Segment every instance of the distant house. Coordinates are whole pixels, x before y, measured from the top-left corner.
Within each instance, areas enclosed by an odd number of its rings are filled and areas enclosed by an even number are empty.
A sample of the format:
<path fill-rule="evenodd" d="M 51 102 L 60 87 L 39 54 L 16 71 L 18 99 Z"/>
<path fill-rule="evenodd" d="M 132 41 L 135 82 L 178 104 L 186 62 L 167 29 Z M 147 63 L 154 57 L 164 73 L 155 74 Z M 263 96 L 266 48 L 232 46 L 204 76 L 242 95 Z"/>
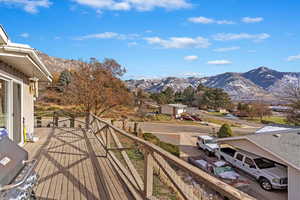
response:
<path fill-rule="evenodd" d="M 52 77 L 51 75 L 37 55 L 35 50 L 28 45 L 12 43 L 9 39 L 8 36 L 0 24 L 0 121 L 1 133 L 5 132 L 12 140 L 20 144 L 24 144 L 24 136 L 25 132 L 33 133 L 34 123 L 34 100 L 38 95 L 38 81 L 47 82 L 51 81 Z"/>
<path fill-rule="evenodd" d="M 218 144 L 227 144 L 244 151 L 249 152 L 276 162 L 281 164 L 287 166 L 288 172 L 288 200 L 299 200 L 300 194 L 299 186 L 300 184 L 300 129 L 293 129 L 289 130 L 282 130 L 278 131 L 264 132 L 264 134 L 256 134 L 238 137 L 229 137 L 231 138 L 218 139 Z"/>
<path fill-rule="evenodd" d="M 291 108 L 287 106 L 271 106 L 269 107 L 272 111 L 279 112 L 286 112 L 290 110 Z"/>
<path fill-rule="evenodd" d="M 182 104 L 164 104 L 166 105 L 161 105 L 160 112 L 162 114 L 172 115 L 174 117 L 179 117 L 182 113 L 186 112 L 187 106 Z"/>

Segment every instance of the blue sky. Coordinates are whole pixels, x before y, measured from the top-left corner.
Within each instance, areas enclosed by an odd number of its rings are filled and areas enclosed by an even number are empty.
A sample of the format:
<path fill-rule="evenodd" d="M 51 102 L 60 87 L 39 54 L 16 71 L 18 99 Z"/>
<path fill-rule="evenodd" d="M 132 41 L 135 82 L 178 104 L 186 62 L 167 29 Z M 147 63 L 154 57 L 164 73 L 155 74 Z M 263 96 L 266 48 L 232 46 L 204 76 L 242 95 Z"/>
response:
<path fill-rule="evenodd" d="M 186 0 L 0 0 L 0 23 L 4 26 L 10 37 L 14 42 L 25 43 L 52 56 L 73 59 L 87 59 L 94 56 L 100 60 L 106 58 L 113 58 L 126 67 L 128 71 L 124 78 L 146 78 L 172 76 L 187 76 L 192 75 L 203 76 L 216 74 L 229 71 L 242 72 L 261 66 L 265 66 L 282 71 L 299 71 L 300 67 L 300 2 L 295 0 Z"/>

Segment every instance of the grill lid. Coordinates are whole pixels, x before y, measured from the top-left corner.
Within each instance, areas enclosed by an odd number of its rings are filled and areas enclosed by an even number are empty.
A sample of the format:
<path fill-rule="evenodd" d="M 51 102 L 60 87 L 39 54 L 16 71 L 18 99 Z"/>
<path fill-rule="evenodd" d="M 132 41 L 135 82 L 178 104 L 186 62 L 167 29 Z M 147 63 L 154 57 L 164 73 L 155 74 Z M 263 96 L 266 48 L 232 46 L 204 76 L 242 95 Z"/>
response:
<path fill-rule="evenodd" d="M 22 169 L 24 166 L 24 161 L 28 160 L 28 153 L 16 143 L 9 139 L 8 136 L 3 136 L 3 133 L 2 136 L 0 134 L 0 186 L 3 186 L 11 183 L 13 180 L 18 174 Z"/>

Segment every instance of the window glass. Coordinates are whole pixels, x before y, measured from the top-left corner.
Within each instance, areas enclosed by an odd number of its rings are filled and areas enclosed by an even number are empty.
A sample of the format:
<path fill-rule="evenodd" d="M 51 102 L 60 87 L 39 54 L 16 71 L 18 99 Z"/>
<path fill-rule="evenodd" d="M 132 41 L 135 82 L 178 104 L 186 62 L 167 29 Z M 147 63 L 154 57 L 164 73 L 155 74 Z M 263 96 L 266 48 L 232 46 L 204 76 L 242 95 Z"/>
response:
<path fill-rule="evenodd" d="M 242 161 L 244 156 L 241 154 L 237 154 L 236 159 Z"/>
<path fill-rule="evenodd" d="M 247 157 L 245 159 L 245 164 L 250 165 L 248 166 L 253 166 L 254 164 L 253 160 Z"/>
<path fill-rule="evenodd" d="M 255 162 L 258 167 L 258 168 L 262 169 L 271 168 L 275 167 L 275 163 L 272 161 L 268 159 L 264 158 L 258 158 L 253 160 L 255 161 Z"/>
<path fill-rule="evenodd" d="M 4 80 L 0 79 L 0 128 L 8 128 L 8 82 Z"/>

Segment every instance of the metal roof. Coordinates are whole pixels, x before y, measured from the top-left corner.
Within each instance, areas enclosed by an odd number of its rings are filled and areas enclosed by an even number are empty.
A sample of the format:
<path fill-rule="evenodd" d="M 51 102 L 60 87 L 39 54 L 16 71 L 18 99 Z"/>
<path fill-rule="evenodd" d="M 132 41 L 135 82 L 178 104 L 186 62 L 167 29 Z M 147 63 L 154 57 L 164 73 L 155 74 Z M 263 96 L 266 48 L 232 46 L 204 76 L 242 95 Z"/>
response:
<path fill-rule="evenodd" d="M 180 108 L 186 108 L 187 106 L 188 105 L 178 104 L 167 104 L 168 106 Z"/>

